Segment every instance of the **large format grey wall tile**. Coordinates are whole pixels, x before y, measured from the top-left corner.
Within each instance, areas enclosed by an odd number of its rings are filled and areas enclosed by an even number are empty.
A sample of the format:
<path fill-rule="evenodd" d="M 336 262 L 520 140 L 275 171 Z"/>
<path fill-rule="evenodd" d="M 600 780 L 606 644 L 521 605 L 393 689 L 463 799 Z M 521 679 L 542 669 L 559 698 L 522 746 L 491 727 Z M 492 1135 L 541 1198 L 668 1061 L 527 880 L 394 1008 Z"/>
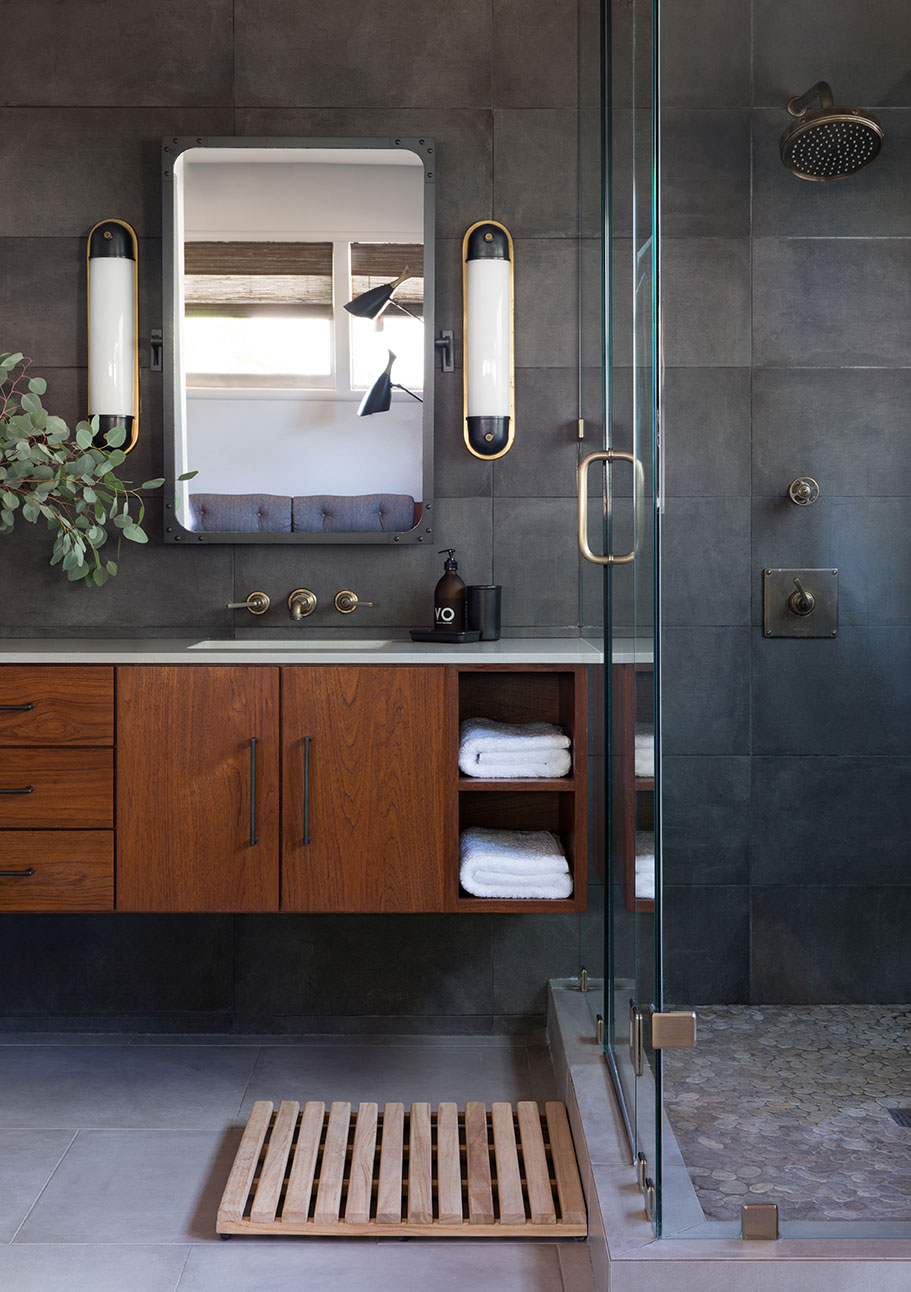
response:
<path fill-rule="evenodd" d="M 749 881 L 750 841 L 750 758 L 664 757 L 661 769 L 664 878 L 669 885 L 694 884 L 743 884 Z"/>
<path fill-rule="evenodd" d="M 497 921 L 492 944 L 493 956 L 493 996 L 495 1013 L 517 1015 L 543 1015 L 546 1011 L 546 986 L 548 978 L 577 975 L 580 963 L 579 918 L 573 914 L 545 914 L 536 915 L 520 914 L 505 917 Z"/>
<path fill-rule="evenodd" d="M 508 226 L 514 238 L 552 236 L 574 237 L 578 228 L 577 172 L 578 168 L 578 117 L 573 109 L 527 109 L 497 109 L 494 113 L 494 211 L 497 219 Z"/>
<path fill-rule="evenodd" d="M 911 777 L 910 759 L 841 757 L 803 758 L 765 757 L 753 759 L 752 875 L 754 884 L 899 884 L 909 882 L 908 858 L 911 854 L 911 826 L 905 806 Z"/>
<path fill-rule="evenodd" d="M 662 630 L 663 670 L 663 714 L 664 754 L 669 755 L 741 755 L 750 753 L 749 656 L 749 628 L 674 627 Z"/>
<path fill-rule="evenodd" d="M 906 366 L 911 364 L 911 239 L 756 239 L 753 243 L 753 355 L 756 366 Z"/>
<path fill-rule="evenodd" d="M 750 503 L 748 498 L 670 498 L 666 500 L 662 534 L 662 621 L 664 625 L 739 625 L 749 623 L 749 586 Z"/>
<path fill-rule="evenodd" d="M 572 367 L 578 358 L 578 247 L 575 240 L 562 238 L 528 238 L 516 247 L 515 282 L 515 362 L 518 367 L 562 368 Z"/>
<path fill-rule="evenodd" d="M 504 627 L 534 627 L 546 632 L 548 628 L 578 624 L 579 604 L 579 558 L 575 525 L 576 506 L 569 498 L 537 499 L 497 497 L 494 501 L 494 581 L 502 586 L 502 619 Z"/>
<path fill-rule="evenodd" d="M 759 498 L 753 503 L 753 623 L 762 623 L 762 568 L 834 568 L 838 570 L 838 621 L 844 625 L 911 623 L 911 528 L 907 525 L 908 501 L 901 498 L 821 498 L 810 507 L 798 507 L 786 499 Z"/>
<path fill-rule="evenodd" d="M 701 0 L 697 6 L 686 0 L 670 0 L 663 6 L 661 35 L 663 48 L 662 75 L 662 102 L 669 107 L 717 108 L 744 106 L 750 104 L 750 29 L 751 9 L 750 0 Z"/>
<path fill-rule="evenodd" d="M 494 493 L 498 496 L 576 496 L 576 469 L 579 452 L 577 432 L 578 375 L 575 369 L 543 369 L 518 369 L 516 373 L 516 440 L 508 453 L 493 464 Z M 471 457 L 463 443 L 463 453 Z"/>
<path fill-rule="evenodd" d="M 750 491 L 750 388 L 751 372 L 748 367 L 666 368 L 662 428 L 665 458 L 665 490 L 668 497 L 748 496 Z"/>
<path fill-rule="evenodd" d="M 665 361 L 672 366 L 741 366 L 750 364 L 750 283 L 749 242 L 745 239 L 670 239 L 665 239 L 662 256 Z"/>
<path fill-rule="evenodd" d="M 578 84 L 577 50 L 578 25 L 576 0 L 493 0 L 493 42 L 491 54 L 493 101 L 496 106 L 515 108 L 538 107 L 576 107 Z"/>
<path fill-rule="evenodd" d="M 491 106 L 490 66 L 491 12 L 489 0 L 458 0 L 435 12 L 430 22 L 421 0 L 349 0 L 344 7 L 299 0 L 235 0 L 235 99 L 244 106 L 458 107 Z"/>
<path fill-rule="evenodd" d="M 804 91 L 823 77 L 831 83 L 837 104 L 869 106 L 911 106 L 911 78 L 908 68 L 907 49 L 911 34 L 911 12 L 904 0 L 877 0 L 874 6 L 867 0 L 840 0 L 836 6 L 828 0 L 754 0 L 755 104 L 775 106 Z"/>
<path fill-rule="evenodd" d="M 199 0 L 191 6 L 180 0 L 163 0 L 155 9 L 153 22 L 142 5 L 105 4 L 99 0 L 35 0 L 29 5 L 27 30 L 14 39 L 20 54 L 6 60 L 1 93 L 3 104 L 20 105 L 150 106 L 155 105 L 230 106 L 232 99 L 232 0 Z M 5 39 L 13 50 L 12 32 L 8 27 Z M 42 54 L 39 66 L 33 57 L 35 50 Z"/>
<path fill-rule="evenodd" d="M 747 110 L 707 108 L 699 109 L 668 108 L 661 113 L 662 139 L 662 192 L 661 201 L 662 231 L 665 237 L 742 237 L 750 235 L 750 115 Z"/>
<path fill-rule="evenodd" d="M 911 405 L 911 370 L 878 368 L 812 369 L 762 369 L 753 373 L 753 469 L 755 494 L 781 498 L 796 475 L 809 473 L 820 482 L 822 497 L 911 495 L 911 436 L 907 435 L 908 409 Z"/>
<path fill-rule="evenodd" d="M 868 886 L 860 883 L 851 886 L 757 887 L 752 892 L 752 952 L 753 1000 L 765 1003 L 865 1003 L 906 1001 L 911 990 L 911 963 L 906 953 L 908 924 L 911 919 L 911 887 Z"/>
<path fill-rule="evenodd" d="M 761 629 L 754 629 L 752 672 L 754 753 L 769 755 L 907 754 L 911 745 L 911 692 L 907 686 L 911 670 L 911 643 L 907 627 L 842 627 L 836 639 L 792 640 L 763 638 Z"/>
<path fill-rule="evenodd" d="M 664 941 L 664 997 L 671 1007 L 690 1008 L 709 1003 L 741 1002 L 748 998 L 750 962 L 750 889 L 745 885 L 668 885 L 664 891 L 663 915 Z"/>

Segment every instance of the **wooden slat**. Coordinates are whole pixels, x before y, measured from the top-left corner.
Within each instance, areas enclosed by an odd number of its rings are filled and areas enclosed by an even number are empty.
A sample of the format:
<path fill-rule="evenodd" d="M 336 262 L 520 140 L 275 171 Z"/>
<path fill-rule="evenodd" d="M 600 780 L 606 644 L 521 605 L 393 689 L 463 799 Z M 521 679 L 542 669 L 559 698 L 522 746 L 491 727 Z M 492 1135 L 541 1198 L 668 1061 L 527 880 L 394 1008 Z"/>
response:
<path fill-rule="evenodd" d="M 250 1219 L 256 1223 L 274 1221 L 284 1180 L 300 1104 L 295 1101 L 283 1101 L 279 1107 L 250 1212 Z"/>
<path fill-rule="evenodd" d="M 523 1225 L 526 1220 L 514 1127 L 512 1104 L 505 1102 L 494 1102 L 492 1106 L 492 1123 L 497 1179 L 497 1191 L 499 1207 L 499 1219 L 503 1225 Z"/>
<path fill-rule="evenodd" d="M 431 1224 L 433 1220 L 432 1179 L 431 1121 L 430 1103 L 418 1102 L 411 1105 L 409 1124 L 408 1185 L 408 1222 L 414 1224 Z"/>
<path fill-rule="evenodd" d="M 307 1220 L 326 1106 L 321 1101 L 308 1101 L 305 1105 L 282 1213 L 282 1222 L 290 1224 L 304 1224 Z"/>
<path fill-rule="evenodd" d="M 350 1103 L 338 1101 L 331 1104 L 321 1163 L 314 1219 L 317 1224 L 334 1223 L 339 1221 L 341 1193 L 344 1177 L 351 1109 Z"/>
<path fill-rule="evenodd" d="M 530 1209 L 531 1224 L 556 1224 L 556 1219 L 550 1177 L 542 1131 L 539 1106 L 536 1102 L 522 1101 L 517 1104 L 521 1147 Z"/>
<path fill-rule="evenodd" d="M 404 1105 L 400 1103 L 387 1103 L 384 1110 L 377 1206 L 377 1224 L 397 1225 L 401 1222 L 402 1208 L 402 1175 L 404 1119 Z"/>
<path fill-rule="evenodd" d="M 547 1102 L 545 1110 L 562 1221 L 570 1224 L 586 1224 L 586 1210 L 565 1105 L 560 1102 Z"/>
<path fill-rule="evenodd" d="M 438 1105 L 437 1120 L 437 1178 L 439 1223 L 444 1224 L 461 1224 L 463 1219 L 458 1115 L 458 1106 L 454 1103 L 442 1103 Z"/>
<path fill-rule="evenodd" d="M 367 1223 L 370 1218 L 377 1134 L 378 1108 L 377 1103 L 361 1103 L 358 1108 L 349 1177 L 349 1183 L 345 1214 L 346 1224 Z"/>
<path fill-rule="evenodd" d="M 473 1225 L 493 1224 L 495 1220 L 491 1180 L 486 1104 L 478 1102 L 468 1102 L 466 1106 L 465 1116 L 469 1223 Z"/>
<path fill-rule="evenodd" d="M 270 1101 L 256 1101 L 246 1127 L 224 1192 L 219 1210 L 218 1220 L 236 1223 L 241 1221 L 261 1151 L 270 1123 L 273 1107 Z"/>

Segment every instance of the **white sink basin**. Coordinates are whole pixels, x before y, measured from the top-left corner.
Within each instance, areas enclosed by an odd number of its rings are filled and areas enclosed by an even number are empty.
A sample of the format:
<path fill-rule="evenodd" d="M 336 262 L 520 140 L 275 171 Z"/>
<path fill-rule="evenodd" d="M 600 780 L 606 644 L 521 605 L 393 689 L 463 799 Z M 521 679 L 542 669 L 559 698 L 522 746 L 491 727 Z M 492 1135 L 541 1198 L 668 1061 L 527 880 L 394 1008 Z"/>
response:
<path fill-rule="evenodd" d="M 354 639 L 332 640 L 311 639 L 296 640 L 291 639 L 211 640 L 203 640 L 191 644 L 187 649 L 196 650 L 251 652 L 268 651 L 321 651 L 334 653 L 341 651 L 379 651 L 390 647 L 394 644 L 391 640 Z"/>

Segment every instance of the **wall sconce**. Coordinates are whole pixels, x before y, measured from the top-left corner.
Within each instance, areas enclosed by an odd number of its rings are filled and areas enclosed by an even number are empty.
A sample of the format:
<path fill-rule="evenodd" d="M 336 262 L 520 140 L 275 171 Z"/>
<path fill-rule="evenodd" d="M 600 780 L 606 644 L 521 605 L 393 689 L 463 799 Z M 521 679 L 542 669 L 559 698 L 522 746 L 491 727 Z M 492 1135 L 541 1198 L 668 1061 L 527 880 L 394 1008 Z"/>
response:
<path fill-rule="evenodd" d="M 415 400 L 423 404 L 423 399 L 412 391 L 399 383 L 392 381 L 391 370 L 396 358 L 395 354 L 389 349 L 387 366 L 365 394 L 357 410 L 357 416 L 361 417 L 388 411 L 391 405 L 391 394 L 393 389 L 400 389 L 409 395 Z"/>
<path fill-rule="evenodd" d="M 88 236 L 87 249 L 88 349 L 89 417 L 98 416 L 100 437 L 117 425 L 123 426 L 128 434 L 122 450 L 128 452 L 137 442 L 139 430 L 138 279 L 138 240 L 132 227 L 123 221 L 110 218 L 95 225 Z"/>
<path fill-rule="evenodd" d="M 467 230 L 463 240 L 463 367 L 464 437 L 467 448 L 474 456 L 488 460 L 502 457 L 512 445 L 515 435 L 514 360 L 514 262 L 512 237 L 504 226 L 494 220 L 477 222 Z"/>

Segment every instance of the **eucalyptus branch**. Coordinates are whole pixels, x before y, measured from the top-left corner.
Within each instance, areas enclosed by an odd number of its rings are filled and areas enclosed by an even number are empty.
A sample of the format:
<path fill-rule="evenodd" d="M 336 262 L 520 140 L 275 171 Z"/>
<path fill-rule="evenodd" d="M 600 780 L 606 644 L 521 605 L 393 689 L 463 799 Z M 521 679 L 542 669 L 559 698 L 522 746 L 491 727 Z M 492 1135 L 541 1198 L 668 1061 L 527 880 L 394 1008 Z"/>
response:
<path fill-rule="evenodd" d="M 99 587 L 118 572 L 117 560 L 101 557 L 100 550 L 109 540 L 109 526 L 116 535 L 118 559 L 122 539 L 145 544 L 149 539 L 142 527 L 145 508 L 140 491 L 163 486 L 163 478 L 149 480 L 134 488 L 115 474 L 127 457 L 122 448 L 127 436 L 124 427 L 116 426 L 106 433 L 100 445 L 98 418 L 79 422 L 72 437 L 64 420 L 48 414 L 40 401 L 46 390 L 45 380 L 27 375 L 32 362 L 20 353 L 0 353 L 0 535 L 13 532 L 17 514 L 33 524 L 43 517 L 54 536 L 51 566 L 60 564 L 68 579 Z M 178 478 L 184 481 L 198 474 L 191 471 Z"/>

